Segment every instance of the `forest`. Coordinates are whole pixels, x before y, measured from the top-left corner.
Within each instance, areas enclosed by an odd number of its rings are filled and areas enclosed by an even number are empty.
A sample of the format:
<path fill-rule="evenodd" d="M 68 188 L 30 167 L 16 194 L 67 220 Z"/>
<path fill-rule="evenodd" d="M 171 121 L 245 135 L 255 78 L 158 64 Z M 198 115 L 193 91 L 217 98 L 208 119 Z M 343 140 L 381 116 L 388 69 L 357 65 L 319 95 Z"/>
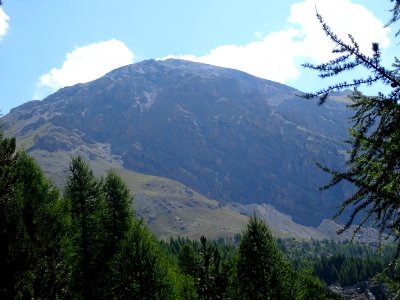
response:
<path fill-rule="evenodd" d="M 0 251 L 0 273 L 5 275 L 0 283 L 0 299 L 7 299 L 336 299 L 340 299 L 340 295 L 336 295 L 326 288 L 331 284 L 349 285 L 368 280 L 383 271 L 393 256 L 394 249 L 388 248 L 381 253 L 365 245 L 343 245 L 330 241 L 301 241 L 273 238 L 266 224 L 255 216 L 251 218 L 245 230 L 230 240 L 222 239 L 212 242 L 203 237 L 199 241 L 182 238 L 159 241 L 147 228 L 144 220 L 137 218 L 133 209 L 133 199 L 127 187 L 120 177 L 111 171 L 104 177 L 95 176 L 89 165 L 80 157 L 72 158 L 67 175 L 67 184 L 63 191 L 56 188 L 45 176 L 32 157 L 22 151 L 17 151 L 15 139 L 7 137 L 1 132 L 0 137 Z"/>

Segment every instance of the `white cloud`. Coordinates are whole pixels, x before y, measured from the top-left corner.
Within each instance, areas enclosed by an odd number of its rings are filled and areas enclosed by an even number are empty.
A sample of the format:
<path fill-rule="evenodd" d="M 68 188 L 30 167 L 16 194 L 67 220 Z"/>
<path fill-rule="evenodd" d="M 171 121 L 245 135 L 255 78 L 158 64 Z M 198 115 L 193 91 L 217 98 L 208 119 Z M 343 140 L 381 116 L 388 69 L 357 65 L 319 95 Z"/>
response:
<path fill-rule="evenodd" d="M 98 78 L 110 71 L 116 68 L 132 63 L 135 55 L 130 51 L 124 43 L 115 39 L 94 43 L 81 47 L 77 48 L 66 55 L 66 59 L 60 68 L 54 68 L 39 78 L 38 88 L 35 94 L 35 98 L 41 98 L 45 92 L 51 92 L 62 87 L 73 85 L 79 83 L 84 83 Z"/>
<path fill-rule="evenodd" d="M 4 11 L 1 7 L 0 10 L 0 42 L 2 39 L 6 34 L 9 27 L 9 25 L 8 23 L 10 18 L 9 17 Z"/>
<path fill-rule="evenodd" d="M 264 33 L 260 31 L 256 31 L 255 33 L 254 31 L 254 36 L 255 36 L 257 40 L 259 40 L 263 39 L 264 35 Z"/>
<path fill-rule="evenodd" d="M 351 33 L 364 51 L 369 51 L 373 42 L 379 42 L 382 49 L 388 47 L 390 43 L 388 35 L 390 30 L 384 27 L 384 23 L 378 19 L 362 5 L 352 3 L 350 0 L 306 0 L 292 5 L 290 15 L 288 19 L 289 24 L 287 29 L 267 34 L 263 38 L 245 45 L 223 45 L 211 50 L 204 56 L 183 55 L 177 56 L 169 56 L 165 58 L 173 57 L 238 69 L 260 77 L 284 83 L 297 78 L 302 74 L 298 61 L 313 61 L 317 63 L 332 58 L 331 51 L 334 45 L 324 34 L 316 17 L 316 7 L 325 20 L 336 34 L 343 39 L 347 38 L 348 33 Z"/>
<path fill-rule="evenodd" d="M 303 36 L 302 42 L 300 44 L 300 53 L 321 62 L 333 57 L 330 53 L 333 45 L 331 41 L 325 36 L 318 21 L 315 16 L 315 8 L 320 14 L 336 35 L 347 41 L 349 32 L 355 39 L 364 53 L 371 54 L 371 42 L 379 42 L 382 49 L 389 46 L 390 42 L 388 35 L 390 29 L 384 27 L 384 23 L 378 19 L 368 10 L 363 5 L 351 3 L 351 0 L 338 0 L 334 1 L 326 0 L 307 0 L 300 3 L 293 4 L 291 8 L 291 14 L 288 19 L 291 24 L 297 27 Z"/>

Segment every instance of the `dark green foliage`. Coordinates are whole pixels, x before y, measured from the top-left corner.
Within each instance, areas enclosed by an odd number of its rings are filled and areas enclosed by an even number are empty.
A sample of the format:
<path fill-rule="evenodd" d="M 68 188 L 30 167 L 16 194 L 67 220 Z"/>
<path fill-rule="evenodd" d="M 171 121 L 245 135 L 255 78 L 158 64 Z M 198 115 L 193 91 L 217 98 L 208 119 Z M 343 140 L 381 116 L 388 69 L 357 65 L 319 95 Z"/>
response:
<path fill-rule="evenodd" d="M 116 255 L 111 262 L 112 280 L 112 292 L 115 298 L 113 299 L 173 299 L 171 284 L 167 277 L 168 273 L 167 264 L 163 262 L 163 258 L 156 242 L 141 222 L 135 221 L 127 234 L 126 239 L 122 242 L 120 251 Z"/>
<path fill-rule="evenodd" d="M 321 283 L 318 278 L 313 275 L 309 272 L 304 270 L 297 276 L 297 282 L 295 288 L 296 290 L 295 299 L 305 299 L 303 300 L 312 299 L 316 300 L 331 299 L 342 299 L 342 297 L 326 290 L 326 289 Z"/>
<path fill-rule="evenodd" d="M 203 299 L 270 299 L 267 297 L 281 297 L 281 299 L 340 299 L 340 297 L 329 293 L 324 286 L 314 274 L 313 263 L 315 258 L 322 255 L 313 244 L 302 243 L 291 240 L 279 240 L 279 249 L 270 234 L 266 234 L 267 239 L 259 244 L 268 245 L 263 249 L 271 249 L 272 257 L 279 258 L 274 261 L 266 255 L 267 259 L 261 261 L 259 254 L 252 253 L 247 257 L 248 269 L 246 263 L 242 268 L 247 268 L 248 272 L 253 272 L 252 265 L 266 265 L 265 269 L 275 270 L 280 282 L 271 283 L 274 287 L 264 294 L 251 291 L 254 286 L 249 288 L 247 296 L 241 292 L 240 287 L 243 283 L 243 275 L 239 275 L 238 268 L 240 258 L 238 247 L 234 244 L 240 239 L 238 235 L 234 240 L 221 240 L 208 241 L 204 239 L 195 241 L 184 238 L 170 239 L 169 242 L 159 241 L 162 247 L 170 256 L 172 261 L 177 261 L 182 273 L 186 274 L 187 279 L 193 278 L 196 289 L 197 298 Z M 215 248 L 221 256 L 219 271 L 222 281 L 219 285 L 224 287 L 223 291 L 213 290 L 213 281 L 216 276 L 210 276 L 215 268 L 213 261 L 218 261 L 212 256 Z M 280 249 L 286 246 L 287 250 L 298 249 L 293 253 L 286 251 L 284 256 Z M 308 254 L 301 248 L 299 244 L 308 246 Z M 264 229 L 268 230 L 262 222 L 257 220 L 264 233 Z M 328 245 L 338 247 L 336 243 L 327 241 Z M 300 261 L 296 268 L 292 267 L 295 261 Z M 250 280 L 252 284 L 256 283 L 263 284 L 259 280 L 254 281 Z M 190 279 L 186 286 L 190 288 Z M 262 249 L 262 247 L 254 247 L 254 249 Z M 206 250 L 207 256 L 202 255 Z"/>
<path fill-rule="evenodd" d="M 21 214 L 25 231 L 25 241 L 28 246 L 26 257 L 30 260 L 25 262 L 25 266 L 32 271 L 32 289 L 34 298 L 51 298 L 63 296 L 69 284 L 68 280 L 69 268 L 65 260 L 65 254 L 63 251 L 64 244 L 65 228 L 64 224 L 66 216 L 58 192 L 45 178 L 39 167 L 30 156 L 24 153 L 20 153 L 16 162 L 16 171 L 18 179 L 16 186 L 18 191 L 18 196 L 23 204 Z M 24 282 L 26 288 L 28 286 L 27 282 Z"/>
<path fill-rule="evenodd" d="M 179 255 L 182 249 L 185 245 L 189 245 L 198 256 L 202 247 L 201 241 L 197 240 L 193 240 L 186 238 L 179 237 L 177 238 L 170 238 L 168 242 L 161 240 L 159 243 L 163 250 L 169 254 L 172 258 Z M 207 240 L 207 245 L 216 248 L 220 254 L 223 262 L 230 259 L 236 255 L 237 251 L 237 244 L 232 240 L 219 239 L 217 240 Z"/>
<path fill-rule="evenodd" d="M 17 179 L 17 176 L 14 169 L 15 165 L 16 156 L 16 143 L 15 138 L 7 138 L 3 136 L 3 133 L 0 129 L 0 205 L 0 221 L 3 228 L 8 228 L 7 225 L 12 225 L 14 216 L 16 212 L 18 204 L 14 200 L 16 191 L 15 190 L 15 183 Z M 6 249 L 2 249 L 0 254 L 3 254 Z M 4 233 L 2 230 L 0 234 Z"/>
<path fill-rule="evenodd" d="M 378 258 L 373 259 L 336 254 L 330 257 L 323 257 L 316 260 L 314 264 L 315 268 L 315 274 L 329 285 L 335 283 L 340 283 L 341 286 L 350 286 L 362 281 L 369 280 L 378 273 L 384 271 L 384 266 Z"/>
<path fill-rule="evenodd" d="M 114 173 L 109 172 L 106 177 L 100 188 L 98 205 L 96 213 L 97 227 L 96 240 L 91 243 L 95 243 L 97 258 L 94 262 L 97 270 L 101 270 L 96 280 L 94 289 L 96 292 L 96 298 L 108 298 L 112 296 L 112 286 L 111 282 L 113 274 L 110 266 L 111 262 L 121 249 L 121 245 L 127 237 L 128 232 L 130 231 L 133 219 L 133 210 L 131 209 L 132 199 L 126 186 L 119 176 Z"/>
<path fill-rule="evenodd" d="M 20 271 L 21 265 L 20 259 L 17 251 L 22 250 L 19 245 L 21 241 L 20 237 L 25 235 L 22 226 L 22 222 L 20 214 L 22 209 L 22 204 L 17 201 L 15 182 L 17 177 L 14 171 L 16 158 L 15 149 L 16 147 L 14 138 L 5 138 L 0 130 L 0 242 L 0 274 L 8 274 L 8 276 L 3 276 L 3 279 L 0 283 L 0 292 L 2 297 L 7 297 L 11 298 L 15 295 L 17 282 L 18 280 L 17 275 Z"/>
<path fill-rule="evenodd" d="M 107 209 L 107 216 L 105 221 L 108 234 L 107 238 L 109 245 L 109 255 L 111 256 L 115 254 L 120 244 L 123 240 L 130 227 L 133 216 L 133 210 L 131 209 L 132 199 L 128 189 L 119 176 L 114 173 L 109 172 L 106 177 L 103 188 L 104 190 Z"/>
<path fill-rule="evenodd" d="M 257 218 L 252 217 L 243 235 L 240 243 L 236 269 L 236 276 L 234 279 L 236 289 L 232 294 L 233 298 L 240 299 L 337 299 L 341 298 L 330 293 L 326 289 L 316 277 L 312 275 L 312 271 L 303 269 L 298 271 L 294 270 L 283 256 L 269 230 L 265 223 Z"/>
<path fill-rule="evenodd" d="M 78 296 L 87 299 L 174 299 L 176 292 L 170 279 L 175 277 L 163 257 L 158 245 L 142 223 L 134 219 L 133 211 L 130 207 L 132 200 L 127 187 L 115 173 L 108 173 L 104 181 L 96 178 L 88 165 L 79 157 L 72 159 L 65 195 L 71 216 L 71 246 L 72 250 L 71 263 L 73 267 L 74 297 Z"/>
<path fill-rule="evenodd" d="M 204 236 L 200 238 L 201 246 L 199 256 L 200 257 L 199 261 L 197 279 L 197 288 L 200 299 L 223 299 L 227 288 L 229 277 L 229 266 L 223 263 L 222 265 L 221 256 L 217 248 L 212 246 L 208 245 L 205 237 Z"/>
<path fill-rule="evenodd" d="M 0 131 L 0 151 L 1 155 L 0 176 L 0 215 L 0 274 L 4 274 L 0 286 L 0 298 L 53 298 L 62 296 L 68 285 L 68 276 L 64 276 L 68 271 L 68 267 L 65 263 L 63 249 L 63 238 L 64 228 L 63 224 L 64 218 L 58 192 L 45 178 L 43 174 L 32 158 L 22 152 L 15 153 L 15 140 L 4 138 Z"/>
<path fill-rule="evenodd" d="M 379 281 L 380 280 L 385 283 L 385 287 L 387 290 L 387 294 L 390 296 L 387 298 L 396 300 L 400 299 L 400 260 L 399 259 L 392 261 L 387 267 L 385 271 L 377 275 Z"/>
<path fill-rule="evenodd" d="M 265 223 L 254 217 L 250 219 L 246 230 L 243 235 L 239 248 L 239 256 L 237 264 L 237 268 L 238 288 L 239 294 L 242 299 L 289 299 L 291 291 L 288 290 L 287 281 L 285 277 L 285 272 L 287 268 L 282 256 L 276 245 L 275 241 Z"/>
<path fill-rule="evenodd" d="M 197 274 L 199 270 L 198 271 L 199 265 L 199 258 L 198 254 L 196 254 L 191 244 L 187 243 L 188 244 L 183 245 L 178 255 L 178 264 L 183 274 L 193 276 L 191 277 L 196 277 Z"/>
<path fill-rule="evenodd" d="M 350 286 L 360 282 L 372 280 L 377 274 L 384 271 L 386 266 L 392 261 L 395 253 L 395 247 L 388 245 L 383 249 L 379 250 L 367 245 L 355 243 L 343 244 L 327 240 L 320 241 L 316 240 L 299 242 L 291 239 L 278 239 L 278 243 L 279 247 L 297 271 L 298 270 L 311 269 L 313 273 L 327 284 L 339 284 L 342 286 Z"/>
<path fill-rule="evenodd" d="M 69 174 L 65 191 L 65 198 L 68 203 L 71 215 L 71 225 L 72 240 L 74 251 L 74 258 L 71 262 L 73 266 L 74 288 L 76 294 L 82 293 L 82 296 L 87 299 L 97 296 L 98 289 L 105 275 L 106 264 L 104 260 L 104 254 L 105 230 L 102 221 L 106 215 L 104 200 L 101 191 L 101 182 L 94 176 L 92 171 L 81 157 L 74 157 L 70 165 Z"/>
<path fill-rule="evenodd" d="M 233 273 L 234 257 L 238 250 L 231 244 L 227 243 L 222 239 L 215 241 L 207 241 L 206 237 L 201 237 L 200 241 L 193 241 L 179 237 L 176 239 L 170 239 L 168 244 L 161 241 L 161 246 L 171 256 L 173 260 L 177 260 L 181 273 L 192 279 L 196 292 L 197 298 L 202 299 L 224 299 L 227 295 L 230 282 Z"/>

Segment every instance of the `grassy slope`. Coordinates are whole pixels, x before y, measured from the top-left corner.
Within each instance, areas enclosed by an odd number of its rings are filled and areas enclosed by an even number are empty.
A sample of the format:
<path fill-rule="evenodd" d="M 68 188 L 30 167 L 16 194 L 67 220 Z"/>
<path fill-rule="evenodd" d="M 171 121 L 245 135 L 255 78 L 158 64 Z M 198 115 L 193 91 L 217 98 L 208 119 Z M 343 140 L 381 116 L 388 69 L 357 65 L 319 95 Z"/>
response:
<path fill-rule="evenodd" d="M 47 175 L 54 181 L 57 186 L 63 187 L 68 171 L 68 164 L 72 156 L 78 153 L 84 157 L 97 175 L 104 175 L 108 170 L 112 170 L 121 176 L 128 186 L 134 197 L 134 207 L 138 216 L 143 217 L 152 232 L 158 237 L 163 239 L 180 236 L 192 238 L 198 238 L 203 235 L 209 238 L 232 237 L 243 230 L 248 220 L 248 216 L 255 214 L 266 221 L 275 236 L 284 237 L 294 237 L 298 239 L 335 239 L 340 240 L 351 239 L 351 232 L 340 236 L 335 235 L 339 226 L 332 222 L 325 221 L 317 228 L 307 227 L 293 222 L 291 217 L 276 211 L 271 205 L 250 205 L 230 204 L 222 206 L 216 201 L 208 198 L 180 183 L 166 178 L 142 174 L 125 169 L 113 158 L 106 155 L 102 145 L 93 145 L 90 147 L 84 146 L 71 152 L 58 151 L 53 153 L 35 149 L 32 153 Z M 361 234 L 356 236 L 356 240 L 371 242 L 376 236 L 376 231 L 369 229 Z"/>
<path fill-rule="evenodd" d="M 248 217 L 226 208 L 220 207 L 216 201 L 209 199 L 181 184 L 175 181 L 160 177 L 145 175 L 129 171 L 118 167 L 115 172 L 119 174 L 127 183 L 134 196 L 135 207 L 138 215 L 143 216 L 152 231 L 160 238 L 167 238 L 171 236 L 187 236 L 193 238 L 198 238 L 203 235 L 211 238 L 226 237 L 232 237 L 234 234 L 242 231 L 247 223 Z"/>
<path fill-rule="evenodd" d="M 178 237 L 178 235 L 193 238 L 198 238 L 203 235 L 209 238 L 232 237 L 243 230 L 248 221 L 248 217 L 228 208 L 219 206 L 218 202 L 208 198 L 175 181 L 165 178 L 137 173 L 125 169 L 118 164 L 96 155 L 93 160 L 93 155 L 96 151 L 97 147 L 88 148 L 83 146 L 79 152 L 89 163 L 96 175 L 104 175 L 108 170 L 112 170 L 122 177 L 128 186 L 134 198 L 134 207 L 138 216 L 144 218 L 155 235 L 160 238 Z M 31 152 L 45 172 L 54 182 L 57 186 L 61 187 L 65 185 L 65 181 L 68 171 L 68 164 L 72 156 L 76 155 L 78 151 L 68 152 L 60 151 L 51 153 L 41 150 Z"/>

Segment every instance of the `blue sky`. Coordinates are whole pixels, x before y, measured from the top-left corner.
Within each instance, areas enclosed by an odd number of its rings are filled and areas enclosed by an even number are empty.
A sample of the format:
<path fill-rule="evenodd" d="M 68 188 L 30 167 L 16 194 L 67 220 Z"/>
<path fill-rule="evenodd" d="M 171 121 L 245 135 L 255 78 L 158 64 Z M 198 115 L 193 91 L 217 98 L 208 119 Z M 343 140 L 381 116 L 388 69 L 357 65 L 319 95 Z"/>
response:
<path fill-rule="evenodd" d="M 315 18 L 315 6 L 333 29 L 342 37 L 351 32 L 367 52 L 372 42 L 379 41 L 388 65 L 395 55 L 398 41 L 393 40 L 394 30 L 382 27 L 390 17 L 390 1 L 320 0 L 277 1 L 255 0 L 148 0 L 144 1 L 122 0 L 111 1 L 96 0 L 42 0 L 38 1 L 4 0 L 0 12 L 0 111 L 5 115 L 12 108 L 32 99 L 41 99 L 62 87 L 92 80 L 120 66 L 148 59 L 183 58 L 242 70 L 257 76 L 287 84 L 303 91 L 313 91 L 322 85 L 315 74 L 300 67 L 303 62 L 322 62 L 331 57 L 330 51 L 332 45 L 322 32 Z"/>

